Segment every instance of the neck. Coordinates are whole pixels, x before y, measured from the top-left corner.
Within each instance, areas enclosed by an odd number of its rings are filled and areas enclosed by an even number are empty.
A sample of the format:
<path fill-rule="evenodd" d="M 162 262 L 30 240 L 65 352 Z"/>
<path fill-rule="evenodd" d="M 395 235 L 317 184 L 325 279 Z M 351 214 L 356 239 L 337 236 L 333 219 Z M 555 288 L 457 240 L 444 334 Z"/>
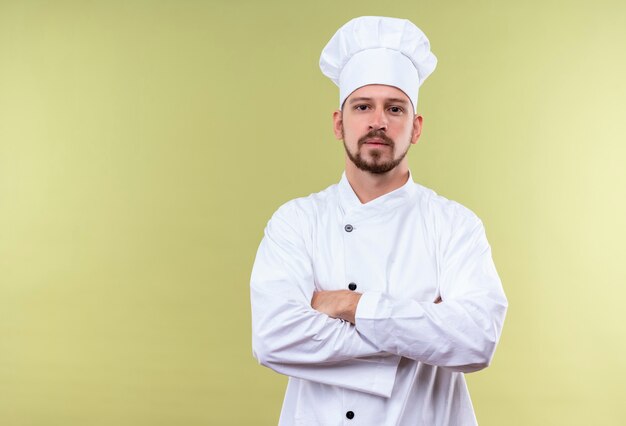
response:
<path fill-rule="evenodd" d="M 361 203 L 364 204 L 399 188 L 405 184 L 409 177 L 409 172 L 407 164 L 404 161 L 392 170 L 383 174 L 376 174 L 364 171 L 359 169 L 347 159 L 346 168 L 346 176 L 351 186 Z"/>

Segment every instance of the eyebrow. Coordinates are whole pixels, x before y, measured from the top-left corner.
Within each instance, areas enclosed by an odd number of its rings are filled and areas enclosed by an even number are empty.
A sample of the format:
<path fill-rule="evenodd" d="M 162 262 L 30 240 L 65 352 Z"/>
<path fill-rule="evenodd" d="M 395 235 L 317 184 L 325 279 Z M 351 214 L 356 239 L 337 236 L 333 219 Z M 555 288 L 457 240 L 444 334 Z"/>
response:
<path fill-rule="evenodd" d="M 401 98 L 385 98 L 385 102 L 388 103 L 397 103 L 404 104 L 404 105 L 408 104 L 408 101 Z M 372 101 L 372 98 L 368 97 L 358 97 L 350 100 L 349 103 L 352 104 L 359 102 L 368 101 Z"/>

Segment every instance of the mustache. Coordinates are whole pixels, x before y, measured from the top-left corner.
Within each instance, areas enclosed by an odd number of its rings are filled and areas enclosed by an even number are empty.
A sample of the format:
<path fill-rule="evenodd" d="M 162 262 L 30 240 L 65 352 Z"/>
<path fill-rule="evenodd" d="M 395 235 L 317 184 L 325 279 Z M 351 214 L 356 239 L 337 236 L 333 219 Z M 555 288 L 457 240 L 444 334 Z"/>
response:
<path fill-rule="evenodd" d="M 359 147 L 366 143 L 368 139 L 376 138 L 380 139 L 389 146 L 394 147 L 395 144 L 393 140 L 386 135 L 385 132 L 379 129 L 380 130 L 373 130 L 369 132 L 358 140 L 358 145 Z"/>

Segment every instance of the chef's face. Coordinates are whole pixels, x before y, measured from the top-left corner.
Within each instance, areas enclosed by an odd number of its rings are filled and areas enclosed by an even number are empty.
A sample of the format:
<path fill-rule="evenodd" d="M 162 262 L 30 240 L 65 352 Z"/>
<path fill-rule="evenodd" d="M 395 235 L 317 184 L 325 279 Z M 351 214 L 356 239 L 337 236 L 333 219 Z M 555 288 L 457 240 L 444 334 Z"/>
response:
<path fill-rule="evenodd" d="M 345 100 L 342 111 L 335 111 L 333 118 L 335 136 L 343 141 L 348 160 L 347 167 L 354 166 L 364 171 L 377 174 L 387 173 L 406 160 L 405 156 L 411 144 L 417 144 L 421 131 L 422 117 L 414 114 L 412 103 L 403 91 L 393 86 L 381 85 L 367 85 L 356 90 Z"/>

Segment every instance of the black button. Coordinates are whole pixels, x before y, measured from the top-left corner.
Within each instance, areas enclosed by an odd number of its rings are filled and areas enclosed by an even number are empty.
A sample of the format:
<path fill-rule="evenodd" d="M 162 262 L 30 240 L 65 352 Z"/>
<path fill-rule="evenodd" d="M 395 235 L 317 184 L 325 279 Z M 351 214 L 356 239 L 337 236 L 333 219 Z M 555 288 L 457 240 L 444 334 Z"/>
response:
<path fill-rule="evenodd" d="M 356 290 L 357 286 L 355 283 L 351 282 L 348 286 L 349 290 L 353 291 Z"/>
<path fill-rule="evenodd" d="M 351 420 L 352 419 L 354 418 L 354 413 L 353 411 L 349 411 L 346 413 L 346 417 Z"/>
<path fill-rule="evenodd" d="M 353 227 L 352 225 L 348 224 L 344 226 L 344 228 L 346 232 L 352 232 L 354 228 Z"/>

